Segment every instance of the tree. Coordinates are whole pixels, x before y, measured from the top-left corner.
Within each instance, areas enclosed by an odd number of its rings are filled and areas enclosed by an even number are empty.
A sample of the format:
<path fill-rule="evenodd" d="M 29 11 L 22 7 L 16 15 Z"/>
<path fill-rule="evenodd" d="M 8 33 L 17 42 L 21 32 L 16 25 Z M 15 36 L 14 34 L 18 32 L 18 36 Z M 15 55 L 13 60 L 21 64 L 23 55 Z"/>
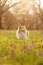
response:
<path fill-rule="evenodd" d="M 7 11 L 4 15 L 2 21 L 2 26 L 5 31 L 5 29 L 8 30 L 13 29 L 17 29 L 18 25 L 17 19 L 16 16 L 15 16 L 9 11 Z"/>
<path fill-rule="evenodd" d="M 4 13 L 9 10 L 12 6 L 17 6 L 15 5 L 21 2 L 19 2 L 13 3 L 13 4 L 4 10 L 4 6 L 6 5 L 7 1 L 10 1 L 8 0 L 0 0 L 0 29 L 3 29 L 1 23 L 2 25 L 2 18 Z"/>

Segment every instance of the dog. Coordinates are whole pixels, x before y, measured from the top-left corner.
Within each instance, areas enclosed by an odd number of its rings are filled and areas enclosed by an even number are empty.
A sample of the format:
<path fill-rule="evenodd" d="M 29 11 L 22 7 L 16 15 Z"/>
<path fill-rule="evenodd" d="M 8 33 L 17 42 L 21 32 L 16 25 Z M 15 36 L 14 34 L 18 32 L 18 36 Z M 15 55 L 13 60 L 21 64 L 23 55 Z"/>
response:
<path fill-rule="evenodd" d="M 18 40 L 19 39 L 23 38 L 28 39 L 29 32 L 28 31 L 24 25 L 20 25 L 19 27 L 18 25 L 18 28 L 16 32 L 16 36 Z"/>

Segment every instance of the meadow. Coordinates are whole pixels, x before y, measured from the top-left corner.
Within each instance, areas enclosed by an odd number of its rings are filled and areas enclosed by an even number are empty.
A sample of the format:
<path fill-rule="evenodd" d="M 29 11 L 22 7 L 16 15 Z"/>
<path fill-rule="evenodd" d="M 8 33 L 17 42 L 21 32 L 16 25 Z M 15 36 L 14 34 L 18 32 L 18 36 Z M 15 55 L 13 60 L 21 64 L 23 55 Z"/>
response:
<path fill-rule="evenodd" d="M 6 31 L 8 30 L 2 31 L 1 29 L 0 34 L 0 65 L 43 65 L 43 31 L 37 30 L 30 30 L 29 33 L 28 39 L 17 39 L 16 36 L 16 32 L 13 30 Z"/>

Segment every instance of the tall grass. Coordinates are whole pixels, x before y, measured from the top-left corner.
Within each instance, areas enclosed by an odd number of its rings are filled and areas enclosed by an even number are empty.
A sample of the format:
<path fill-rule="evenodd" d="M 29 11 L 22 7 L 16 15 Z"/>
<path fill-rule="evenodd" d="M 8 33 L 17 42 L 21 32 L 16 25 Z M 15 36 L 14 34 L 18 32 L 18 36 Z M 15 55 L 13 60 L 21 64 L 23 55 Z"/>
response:
<path fill-rule="evenodd" d="M 38 65 L 43 64 L 43 31 L 36 31 L 38 30 L 34 31 L 36 30 L 30 31 L 30 32 L 29 36 L 27 40 L 25 39 L 17 39 L 16 37 L 16 33 L 13 29 L 13 31 L 9 30 L 11 31 L 5 31 L 7 30 L 3 31 L 0 31 L 0 65 Z"/>

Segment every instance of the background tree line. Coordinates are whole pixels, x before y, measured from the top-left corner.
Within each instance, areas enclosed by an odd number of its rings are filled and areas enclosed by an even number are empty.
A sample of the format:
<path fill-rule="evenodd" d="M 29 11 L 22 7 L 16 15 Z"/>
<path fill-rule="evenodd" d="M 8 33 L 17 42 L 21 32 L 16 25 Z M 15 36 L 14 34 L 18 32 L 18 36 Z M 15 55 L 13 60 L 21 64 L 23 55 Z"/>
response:
<path fill-rule="evenodd" d="M 9 0 L 0 0 L 0 29 L 7 29 L 8 30 L 13 29 L 17 29 L 18 25 L 21 24 L 26 26 L 28 30 L 29 29 L 34 30 L 32 29 L 37 30 L 35 29 L 39 30 L 43 30 L 43 8 L 41 8 L 41 0 L 35 1 L 37 0 L 28 0 L 24 1 L 20 0 L 19 2 L 12 3 L 14 4 L 11 3 L 12 0 L 9 1 L 11 2 L 8 2 Z M 9 10 L 12 8 L 12 11 Z M 9 3 L 7 4 L 6 5 L 7 2 Z M 11 4 L 11 5 L 10 6 L 10 4 Z"/>

